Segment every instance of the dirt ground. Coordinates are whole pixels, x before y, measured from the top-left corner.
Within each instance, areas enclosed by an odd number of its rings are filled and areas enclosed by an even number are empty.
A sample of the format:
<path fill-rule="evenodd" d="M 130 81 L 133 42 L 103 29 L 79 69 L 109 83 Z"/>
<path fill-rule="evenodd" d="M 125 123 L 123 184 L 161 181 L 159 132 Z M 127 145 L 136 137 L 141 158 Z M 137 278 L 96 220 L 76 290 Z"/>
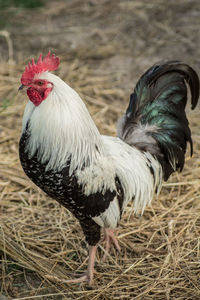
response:
<path fill-rule="evenodd" d="M 13 14 L 9 15 L 7 26 L 12 38 L 14 50 L 14 58 L 17 62 L 22 59 L 27 59 L 29 56 L 36 55 L 40 52 L 45 52 L 50 49 L 61 55 L 68 56 L 72 59 L 76 58 L 102 74 L 109 74 L 113 72 L 117 78 L 119 86 L 123 88 L 132 88 L 134 82 L 143 71 L 153 63 L 165 59 L 178 59 L 183 60 L 195 67 L 199 72 L 199 46 L 200 42 L 199 27 L 199 19 L 200 3 L 194 0 L 174 1 L 167 1 L 167 4 L 164 0 L 148 1 L 110 1 L 106 0 L 98 1 L 85 1 L 75 0 L 73 1 L 48 1 L 43 8 L 34 10 L 18 10 L 13 17 Z M 0 52 L 0 58 L 4 60 L 8 58 L 7 53 L 7 46 L 1 37 Z"/>
<path fill-rule="evenodd" d="M 129 211 L 125 214 L 119 233 L 119 239 L 122 249 L 122 254 L 115 253 L 106 263 L 101 263 L 102 247 L 97 258 L 97 272 L 94 290 L 88 290 L 84 285 L 70 287 L 61 282 L 81 263 L 84 270 L 87 254 L 87 248 L 77 223 L 72 216 L 52 200 L 48 198 L 29 182 L 21 169 L 18 158 L 18 143 L 23 112 L 27 96 L 17 94 L 21 74 L 27 61 L 32 57 L 37 57 L 40 52 L 45 54 L 49 49 L 61 57 L 61 67 L 57 73 L 81 94 L 102 134 L 116 134 L 116 121 L 125 109 L 131 92 L 139 76 L 155 62 L 169 59 L 181 60 L 191 65 L 200 75 L 200 1 L 196 0 L 171 1 L 159 0 L 151 1 L 129 0 L 86 0 L 56 1 L 48 0 L 40 9 L 24 9 L 11 7 L 0 11 L 0 17 L 4 21 L 0 35 L 0 177 L 0 217 L 1 240 L 0 245 L 0 300 L 9 299 L 21 300 L 30 299 L 109 299 L 200 299 L 200 283 L 199 279 L 200 269 L 200 193 L 199 189 L 200 159 L 199 107 L 192 114 L 188 109 L 194 140 L 194 155 L 191 160 L 187 155 L 185 171 L 181 174 L 175 174 L 169 182 L 165 185 L 161 194 L 140 218 L 129 217 Z M 46 276 L 47 272 L 61 281 Z"/>

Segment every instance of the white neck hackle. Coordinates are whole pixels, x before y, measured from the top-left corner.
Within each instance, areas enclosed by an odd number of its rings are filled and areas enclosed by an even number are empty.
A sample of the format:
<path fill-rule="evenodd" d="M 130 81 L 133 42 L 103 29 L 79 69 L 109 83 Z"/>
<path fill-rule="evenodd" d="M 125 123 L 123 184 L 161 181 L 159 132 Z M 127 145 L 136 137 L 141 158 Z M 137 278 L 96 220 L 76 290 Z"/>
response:
<path fill-rule="evenodd" d="M 57 76 L 48 72 L 46 72 L 36 77 L 40 79 L 45 79 L 54 84 L 53 89 L 45 100 L 37 107 L 29 100 L 24 113 L 22 132 L 24 132 L 26 128 L 27 122 L 29 122 L 30 137 L 25 150 L 28 152 L 30 159 L 37 151 L 38 159 L 43 163 L 47 163 L 47 169 L 53 169 L 60 170 L 65 166 L 68 159 L 71 159 L 70 168 L 70 174 L 76 169 L 80 169 L 84 166 L 94 163 L 99 155 L 104 153 L 103 142 L 102 144 L 101 136 L 84 103 L 76 92 Z"/>

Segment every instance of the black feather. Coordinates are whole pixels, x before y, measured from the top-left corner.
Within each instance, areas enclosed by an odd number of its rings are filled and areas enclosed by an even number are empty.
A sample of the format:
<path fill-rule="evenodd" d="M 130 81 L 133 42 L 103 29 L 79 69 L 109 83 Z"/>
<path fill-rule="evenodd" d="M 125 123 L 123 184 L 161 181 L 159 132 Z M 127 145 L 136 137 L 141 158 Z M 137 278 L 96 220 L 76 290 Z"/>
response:
<path fill-rule="evenodd" d="M 157 157 L 163 167 L 164 179 L 167 180 L 171 173 L 176 170 L 181 171 L 184 165 L 184 158 L 187 142 L 189 142 L 191 147 L 191 156 L 193 152 L 191 133 L 185 112 L 185 108 L 187 103 L 187 90 L 186 81 L 191 89 L 191 108 L 194 109 L 197 104 L 199 96 L 199 79 L 197 73 L 188 65 L 178 61 L 169 61 L 164 63 L 154 65 L 143 74 L 130 97 L 130 102 L 126 112 L 120 123 L 119 132 L 119 137 L 131 145 L 136 147 L 143 151 L 148 151 Z M 143 133 L 141 129 L 143 127 Z"/>

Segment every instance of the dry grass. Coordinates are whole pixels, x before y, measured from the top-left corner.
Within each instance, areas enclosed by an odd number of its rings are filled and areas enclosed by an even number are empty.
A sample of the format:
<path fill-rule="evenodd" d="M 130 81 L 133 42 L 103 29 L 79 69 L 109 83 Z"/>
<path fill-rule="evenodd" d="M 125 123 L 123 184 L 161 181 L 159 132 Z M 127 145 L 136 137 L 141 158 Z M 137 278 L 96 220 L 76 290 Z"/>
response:
<path fill-rule="evenodd" d="M 22 58 L 41 50 L 55 47 L 56 53 L 68 53 L 61 58 L 62 63 L 58 75 L 77 90 L 85 101 L 101 133 L 111 135 L 116 134 L 115 123 L 127 106 L 131 86 L 142 72 L 153 63 L 162 59 L 181 59 L 191 64 L 198 72 L 200 67 L 199 54 L 199 42 L 200 10 L 199 1 L 194 0 L 172 1 L 157 0 L 153 1 L 125 0 L 116 1 L 76 0 L 72 1 L 48 1 L 44 10 L 30 14 L 22 11 L 18 11 L 9 28 L 11 34 L 1 31 L 0 60 L 0 220 L 0 300 L 3 294 L 7 299 L 23 300 L 28 299 L 56 300 L 81 299 L 87 300 L 150 299 L 166 300 L 177 299 L 200 299 L 200 157 L 199 108 L 194 112 L 188 112 L 194 140 L 194 154 L 192 160 L 187 153 L 184 171 L 180 174 L 175 174 L 164 185 L 160 196 L 155 198 L 142 217 L 138 218 L 130 214 L 131 207 L 127 208 L 122 220 L 118 235 L 122 253 L 112 250 L 106 262 L 102 262 L 104 251 L 103 242 L 98 248 L 94 289 L 90 290 L 84 285 L 74 285 L 70 286 L 64 283 L 75 270 L 84 271 L 87 265 L 87 247 L 78 223 L 72 215 L 53 200 L 45 196 L 25 175 L 21 168 L 18 157 L 18 149 L 23 111 L 27 100 L 25 95 L 16 93 L 25 62 Z M 9 61 L 3 63 L 5 56 Z"/>
<path fill-rule="evenodd" d="M 18 156 L 18 145 L 23 107 L 27 101 L 25 95 L 16 95 L 20 75 L 23 69 L 24 62 L 20 64 L 5 64 L 1 66 L 0 83 L 0 99 L 15 99 L 14 103 L 10 103 L 6 108 L 7 100 L 2 102 L 3 108 L 1 112 L 0 137 L 0 245 L 1 257 L 0 270 L 1 292 L 8 297 L 16 300 L 29 299 L 157 299 L 200 299 L 200 188 L 199 184 L 200 168 L 200 148 L 198 112 L 190 114 L 191 124 L 193 130 L 195 154 L 191 160 L 187 155 L 185 168 L 183 173 L 174 175 L 168 183 L 164 184 L 161 195 L 153 201 L 152 206 L 147 208 L 143 216 L 138 218 L 130 214 L 130 207 L 128 207 L 123 217 L 118 234 L 119 241 L 122 249 L 120 254 L 113 249 L 106 262 L 102 263 L 101 259 L 104 251 L 103 244 L 99 246 L 97 257 L 94 289 L 88 290 L 85 285 L 78 286 L 74 285 L 70 286 L 64 283 L 75 270 L 85 270 L 87 263 L 87 248 L 78 223 L 72 215 L 53 200 L 47 197 L 27 179 L 20 166 Z M 74 86 L 85 100 L 101 132 L 108 134 L 115 134 L 115 122 L 124 109 L 127 103 L 128 96 L 123 90 L 116 87 L 113 80 L 111 90 L 109 82 L 112 78 L 101 77 L 96 74 L 85 65 L 81 65 L 78 61 L 63 57 L 59 75 Z M 66 63 L 68 66 L 66 74 Z"/>

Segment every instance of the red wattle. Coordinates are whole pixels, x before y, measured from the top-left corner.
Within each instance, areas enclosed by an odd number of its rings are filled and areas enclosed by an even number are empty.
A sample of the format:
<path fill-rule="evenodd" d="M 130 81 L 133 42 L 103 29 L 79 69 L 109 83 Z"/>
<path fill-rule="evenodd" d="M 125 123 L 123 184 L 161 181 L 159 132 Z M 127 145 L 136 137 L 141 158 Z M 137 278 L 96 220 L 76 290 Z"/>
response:
<path fill-rule="evenodd" d="M 30 100 L 31 101 L 32 101 L 35 106 L 37 106 L 43 101 L 43 97 L 42 96 L 36 89 L 30 88 L 27 90 L 27 94 Z"/>

